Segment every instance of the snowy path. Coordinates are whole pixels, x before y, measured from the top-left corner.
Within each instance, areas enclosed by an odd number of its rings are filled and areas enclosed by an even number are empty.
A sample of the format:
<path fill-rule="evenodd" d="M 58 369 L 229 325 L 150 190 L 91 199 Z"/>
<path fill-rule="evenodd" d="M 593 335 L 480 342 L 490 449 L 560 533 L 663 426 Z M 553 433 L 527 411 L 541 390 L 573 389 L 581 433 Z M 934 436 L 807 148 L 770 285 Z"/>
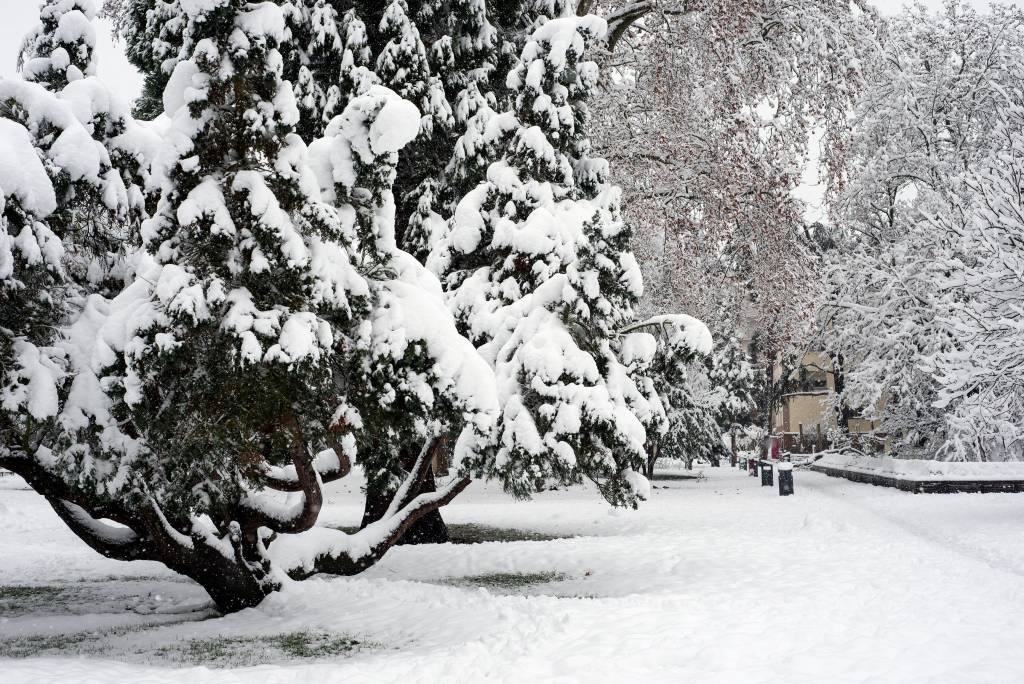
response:
<path fill-rule="evenodd" d="M 786 498 L 731 469 L 709 469 L 705 481 L 667 481 L 640 512 L 612 512 L 586 492 L 548 492 L 532 503 L 514 503 L 478 484 L 446 511 L 447 519 L 577 536 L 568 540 L 397 548 L 377 567 L 359 578 L 314 580 L 294 585 L 259 608 L 223 618 L 133 630 L 103 630 L 133 622 L 146 625 L 188 617 L 154 612 L 203 600 L 201 592 L 153 565 L 107 562 L 71 540 L 41 502 L 28 492 L 0 491 L 0 524 L 9 534 L 0 563 L 2 584 L 17 585 L 88 579 L 113 598 L 91 597 L 94 613 L 46 617 L 50 604 L 42 601 L 9 615 L 0 610 L 0 640 L 100 629 L 100 637 L 68 648 L 67 653 L 89 653 L 87 658 L 42 657 L 0 660 L 5 682 L 39 681 L 344 682 L 526 681 L 849 682 L 1015 682 L 1024 680 L 1024 534 L 1024 495 L 912 495 L 798 471 L 795 497 Z M 161 653 L 174 645 L 228 638 L 242 640 L 299 632 L 348 635 L 372 646 L 332 660 L 296 659 L 240 669 L 173 666 Z M 557 573 L 556 580 L 506 591 L 465 585 L 495 573 Z M 348 524 L 359 517 L 358 501 L 351 483 L 335 492 L 330 511 L 333 521 Z M 460 577 L 472 578 L 458 586 L 436 584 Z M 64 612 L 81 612 L 70 599 Z"/>

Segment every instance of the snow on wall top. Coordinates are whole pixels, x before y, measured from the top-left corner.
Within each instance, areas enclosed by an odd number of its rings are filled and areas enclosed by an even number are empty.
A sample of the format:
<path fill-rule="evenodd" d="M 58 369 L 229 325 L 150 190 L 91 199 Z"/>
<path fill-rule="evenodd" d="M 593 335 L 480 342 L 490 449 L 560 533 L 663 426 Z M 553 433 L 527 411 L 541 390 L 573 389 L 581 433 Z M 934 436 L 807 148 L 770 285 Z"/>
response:
<path fill-rule="evenodd" d="M 907 459 L 899 459 L 888 456 L 875 457 L 850 454 L 829 454 L 816 461 L 815 465 L 832 468 L 899 479 L 941 481 L 1024 479 L 1024 462 L 947 462 L 931 460 Z"/>

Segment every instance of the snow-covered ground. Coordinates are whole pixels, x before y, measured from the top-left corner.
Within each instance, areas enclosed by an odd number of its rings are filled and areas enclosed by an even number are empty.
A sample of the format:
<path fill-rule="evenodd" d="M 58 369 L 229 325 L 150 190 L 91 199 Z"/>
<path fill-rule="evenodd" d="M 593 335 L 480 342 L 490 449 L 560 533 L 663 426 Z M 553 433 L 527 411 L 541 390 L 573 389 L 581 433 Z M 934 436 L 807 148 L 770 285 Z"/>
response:
<path fill-rule="evenodd" d="M 377 567 L 357 578 L 316 579 L 291 585 L 256 609 L 216 618 L 199 588 L 152 563 L 119 563 L 95 555 L 66 531 L 42 500 L 13 478 L 0 478 L 0 682 L 30 682 L 476 682 L 675 681 L 696 682 L 1018 682 L 1024 680 L 1024 495 L 915 495 L 798 470 L 795 496 L 784 498 L 738 470 L 707 468 L 703 480 L 659 480 L 651 501 L 638 512 L 611 511 L 587 491 L 549 492 L 528 503 L 514 503 L 495 490 L 476 484 L 445 511 L 448 521 L 527 530 L 564 539 L 396 548 Z M 334 487 L 327 523 L 352 525 L 360 514 L 356 481 Z"/>

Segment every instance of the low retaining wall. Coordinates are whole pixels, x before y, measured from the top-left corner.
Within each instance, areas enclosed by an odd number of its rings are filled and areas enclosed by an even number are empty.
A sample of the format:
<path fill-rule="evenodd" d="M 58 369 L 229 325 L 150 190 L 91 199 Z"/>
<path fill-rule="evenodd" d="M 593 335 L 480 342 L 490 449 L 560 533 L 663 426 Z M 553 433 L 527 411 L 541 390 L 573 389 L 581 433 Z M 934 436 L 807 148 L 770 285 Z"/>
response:
<path fill-rule="evenodd" d="M 855 471 L 818 464 L 814 464 L 809 467 L 815 471 L 834 477 L 844 478 L 852 481 L 893 488 L 915 493 L 1024 493 L 1024 480 L 935 480 L 909 479 L 905 477 Z"/>

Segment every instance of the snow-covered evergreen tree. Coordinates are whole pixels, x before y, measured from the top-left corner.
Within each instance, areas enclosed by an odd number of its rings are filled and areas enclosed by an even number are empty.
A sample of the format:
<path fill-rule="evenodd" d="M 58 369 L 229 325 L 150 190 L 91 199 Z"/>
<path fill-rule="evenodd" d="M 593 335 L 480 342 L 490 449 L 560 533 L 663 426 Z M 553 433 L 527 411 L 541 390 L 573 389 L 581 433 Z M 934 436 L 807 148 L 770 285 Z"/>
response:
<path fill-rule="evenodd" d="M 487 17 L 488 6 L 485 0 L 456 0 L 452 2 L 423 2 L 419 14 L 422 19 L 441 28 L 430 49 L 430 65 L 442 83 L 448 100 L 452 107 L 452 125 L 448 137 L 458 150 L 468 129 L 481 125 L 481 121 L 471 122 L 478 111 L 487 110 L 483 116 L 489 116 L 497 105 L 495 87 L 498 39 L 498 32 Z M 443 231 L 443 216 L 451 216 L 458 201 L 476 183 L 484 179 L 487 164 L 496 159 L 496 155 L 483 160 L 474 168 L 452 162 L 448 157 L 446 145 L 439 140 L 432 147 L 442 152 L 432 155 L 433 166 L 446 166 L 437 173 L 423 177 L 412 194 L 416 201 L 409 218 L 407 230 L 403 237 L 403 247 L 423 262 Z M 505 83 L 500 83 L 501 88 L 507 90 Z"/>
<path fill-rule="evenodd" d="M 294 92 L 300 117 L 300 121 L 296 129 L 298 134 L 305 140 L 313 141 L 318 137 L 317 133 L 322 133 L 322 115 L 326 106 L 326 95 L 320 87 L 309 67 L 303 64 L 298 67 L 297 79 L 294 83 Z"/>
<path fill-rule="evenodd" d="M 45 58 L 37 57 L 26 61 L 26 80 L 38 82 L 70 106 L 75 116 L 106 151 L 100 178 L 92 182 L 59 184 L 60 197 L 53 221 L 62 234 L 75 234 L 66 249 L 68 275 L 77 283 L 94 290 L 114 294 L 124 285 L 127 251 L 138 245 L 141 222 L 146 216 L 146 187 L 155 141 L 131 116 L 128 110 L 95 76 L 82 74 L 69 67 L 70 79 L 56 77 Z M 70 49 L 69 36 L 79 36 L 78 54 L 89 55 L 88 72 L 95 72 L 96 61 L 91 54 L 96 32 L 90 23 L 96 14 L 90 0 L 77 3 L 44 4 L 40 11 L 40 24 L 25 39 L 26 57 L 35 49 L 44 53 Z M 44 127 L 36 133 L 42 138 L 50 134 Z M 38 73 L 32 71 L 41 65 L 47 67 Z"/>
<path fill-rule="evenodd" d="M 587 101 L 598 80 L 598 65 L 592 61 L 584 60 L 582 52 L 587 42 L 600 38 L 590 27 L 580 30 L 580 38 L 567 45 L 561 43 L 565 38 L 554 32 L 547 32 L 542 25 L 524 48 L 520 64 L 509 75 L 507 83 L 515 94 L 515 109 L 524 125 L 537 126 L 546 130 L 551 144 L 572 165 L 574 196 L 593 197 L 607 181 L 607 163 L 602 159 L 591 159 L 587 123 L 589 116 Z"/>
<path fill-rule="evenodd" d="M 145 120 L 152 120 L 163 112 L 162 93 L 175 66 L 186 49 L 185 22 L 183 13 L 178 6 L 179 0 L 124 0 L 126 7 L 115 18 L 115 30 L 123 38 L 128 59 L 144 76 L 143 90 L 135 104 L 134 115 Z"/>
<path fill-rule="evenodd" d="M 311 0 L 284 0 L 281 4 L 281 10 L 285 20 L 285 36 L 279 49 L 283 59 L 282 76 L 283 80 L 289 81 L 295 89 L 299 79 L 299 71 L 301 67 L 309 65 L 309 56 L 308 51 L 312 43 Z M 300 99 L 297 92 L 296 99 Z"/>
<path fill-rule="evenodd" d="M 44 84 L 54 90 L 61 90 L 67 83 L 95 74 L 94 50 L 96 45 L 96 32 L 92 22 L 96 15 L 96 8 L 93 0 L 46 0 L 40 10 L 40 25 L 24 39 L 20 61 L 22 75 L 26 80 Z"/>
<path fill-rule="evenodd" d="M 446 98 L 440 79 L 432 75 L 425 47 L 421 39 L 417 28 L 408 15 L 408 7 L 405 0 L 391 0 L 380 22 L 379 29 L 382 40 L 387 40 L 377 57 L 375 71 L 382 83 L 392 89 L 402 97 L 417 105 L 421 112 L 421 134 L 429 138 L 437 126 L 443 128 L 452 126 L 451 108 Z"/>
<path fill-rule="evenodd" d="M 322 136 L 327 125 L 340 114 L 351 99 L 366 92 L 370 86 L 379 81 L 371 68 L 372 63 L 366 27 L 353 7 L 340 16 L 332 3 L 325 0 L 310 1 L 308 7 L 298 0 L 293 0 L 286 7 L 289 24 L 286 45 L 290 56 L 286 60 L 285 78 L 293 83 L 300 112 L 300 122 L 297 131 L 304 140 L 311 141 Z"/>
<path fill-rule="evenodd" d="M 54 323 L 59 321 L 62 302 L 58 294 L 62 279 L 61 263 L 63 255 L 61 240 L 43 221 L 56 206 L 55 194 L 27 130 L 6 118 L 0 118 L 0 146 L 5 161 L 0 179 L 0 323 L 0 464 L 35 450 L 41 443 L 45 432 L 39 427 L 52 418 L 57 401 L 54 380 L 60 373 L 60 365 L 46 349 L 53 341 Z M 12 173 L 11 162 L 18 162 L 18 168 Z"/>
<path fill-rule="evenodd" d="M 300 70 L 299 77 L 300 90 L 297 94 L 300 106 L 300 125 L 298 131 L 305 141 L 311 141 L 321 136 L 327 123 L 342 110 L 347 102 L 340 99 L 337 93 L 345 47 L 338 15 L 333 5 L 326 0 L 317 0 L 309 11 L 308 75 Z"/>
<path fill-rule="evenodd" d="M 26 477 L 82 539 L 111 558 L 157 560 L 201 583 L 224 610 L 253 605 L 279 586 L 285 574 L 298 578 L 321 572 L 354 574 L 374 563 L 417 519 L 449 501 L 470 482 L 459 476 L 436 492 L 420 493 L 430 462 L 447 435 L 456 439 L 456 453 L 472 459 L 498 410 L 488 367 L 456 331 L 436 280 L 394 245 L 393 182 L 398 150 L 419 132 L 419 111 L 387 89 L 377 88 L 350 102 L 311 156 L 293 129 L 299 118 L 291 88 L 281 77 L 285 20 L 277 4 L 225 0 L 180 5 L 195 50 L 176 66 L 162 100 L 174 119 L 156 168 L 163 189 L 156 213 L 143 227 L 144 246 L 150 253 L 136 281 L 110 302 L 93 296 L 64 330 L 67 373 L 17 370 L 4 404 L 21 421 L 35 405 L 61 430 L 51 438 L 23 447 L 0 456 L 0 464 Z M 308 543 L 290 538 L 314 526 L 323 500 L 322 483 L 346 475 L 353 461 L 389 469 L 395 443 L 412 437 L 426 445 L 401 473 L 401 482 L 382 520 L 352 538 L 339 531 Z M 4 175 L 6 226 L 53 209 L 46 196 L 29 202 L 23 185 L 11 184 Z M 31 227 L 18 233 L 17 257 L 44 268 L 59 256 L 59 247 L 47 242 L 48 262 L 33 255 L 29 239 L 46 242 L 50 233 Z M 84 139 L 57 139 L 50 151 L 71 154 L 64 163 L 79 162 L 87 149 L 103 150 L 79 124 Z M 297 492 L 292 504 L 283 504 L 276 492 Z M 22 161 L 28 148 L 19 142 L 15 151 Z"/>
<path fill-rule="evenodd" d="M 597 75 L 582 60 L 587 42 L 604 35 L 604 21 L 592 17 L 555 19 L 539 27 L 524 49 L 522 65 L 508 77 L 517 94 L 515 110 L 491 116 L 486 124 L 487 144 L 502 156 L 487 168 L 487 182 L 477 186 L 460 202 L 447 231 L 430 256 L 429 265 L 441 275 L 459 322 L 497 372 L 502 409 L 495 456 L 478 466 L 499 476 L 512 494 L 527 495 L 539 478 L 568 484 L 587 478 L 596 482 L 607 499 L 617 505 L 632 505 L 645 496 L 646 482 L 638 472 L 644 464 L 644 428 L 635 408 L 640 393 L 619 359 L 616 329 L 632 319 L 632 305 L 643 291 L 636 262 L 626 248 L 629 228 L 620 220 L 618 188 L 605 187 L 592 199 L 580 198 L 565 137 L 576 119 L 563 82 L 582 72 L 587 83 Z"/>
<path fill-rule="evenodd" d="M 488 18 L 488 3 L 484 0 L 451 0 L 430 8 L 429 20 L 440 25 L 439 36 L 431 45 L 431 63 L 434 73 L 442 80 L 448 99 L 454 105 L 459 99 L 462 92 L 471 84 L 476 85 L 478 90 L 488 93 L 491 89 L 489 83 L 496 70 L 496 53 L 499 34 Z M 465 124 L 467 116 L 460 122 Z"/>
<path fill-rule="evenodd" d="M 758 381 L 757 374 L 738 338 L 733 336 L 719 336 L 721 342 L 716 345 L 710 360 L 709 379 L 711 387 L 721 395 L 717 413 L 717 423 L 723 432 L 729 431 L 732 426 L 737 424 L 746 425 L 750 423 L 750 414 L 754 407 L 754 392 Z"/>
<path fill-rule="evenodd" d="M 322 115 L 322 120 L 327 123 L 344 108 L 350 100 L 367 92 L 371 86 L 380 81 L 371 69 L 372 63 L 365 24 L 356 13 L 354 9 L 350 9 L 342 16 L 341 25 L 344 48 L 339 69 L 338 80 L 327 89 L 325 105 Z"/>
<path fill-rule="evenodd" d="M 0 157 L 3 161 L 0 165 L 0 370 L 0 457 L 9 456 L 12 450 L 35 446 L 28 424 L 33 420 L 45 420 L 51 416 L 56 398 L 48 393 L 31 393 L 30 387 L 41 384 L 37 375 L 45 373 L 56 374 L 53 364 L 39 349 L 52 343 L 54 326 L 61 318 L 62 299 L 59 289 L 65 279 L 63 265 L 64 252 L 61 237 L 49 227 L 47 220 L 57 209 L 57 195 L 46 167 L 54 168 L 44 151 L 38 148 L 29 129 L 10 112 L 0 110 Z M 0 82 L 0 89 L 9 103 L 12 94 L 9 84 Z"/>
<path fill-rule="evenodd" d="M 678 314 L 657 316 L 625 326 L 621 357 L 642 400 L 634 402 L 634 409 L 646 429 L 646 459 L 644 474 L 652 478 L 657 460 L 662 457 L 681 459 L 691 465 L 694 459 L 702 457 L 714 460 L 720 455 L 720 435 L 715 418 L 724 392 L 710 381 L 707 367 L 713 345 L 711 335 L 705 324 L 687 315 Z"/>
<path fill-rule="evenodd" d="M 0 445 L 0 459 L 18 459 L 18 465 L 37 455 L 45 458 L 56 434 L 56 418 L 66 374 L 67 352 L 62 348 L 60 331 L 84 296 L 103 287 L 111 246 L 108 228 L 127 215 L 128 195 L 121 177 L 111 166 L 110 155 L 89 129 L 97 93 L 90 91 L 91 78 L 77 81 L 58 96 L 37 84 L 0 78 L 0 145 L 4 146 L 0 164 Z M 17 470 L 17 464 L 3 466 Z"/>
<path fill-rule="evenodd" d="M 499 31 L 487 20 L 486 5 L 476 0 L 459 6 L 464 20 L 449 20 L 461 31 L 452 38 L 460 56 L 458 70 L 451 72 L 456 84 L 454 118 L 461 133 L 439 179 L 429 180 L 417 196 L 420 200 L 412 216 L 406 241 L 407 249 L 416 254 L 428 252 L 439 234 L 437 216 L 451 216 L 460 200 L 486 178 L 488 167 L 502 156 L 510 122 L 507 116 L 498 116 L 496 108 L 503 106 L 522 114 L 522 124 L 539 126 L 549 131 L 549 140 L 567 165 L 561 172 L 572 172 L 573 196 L 593 197 L 606 182 L 607 166 L 603 159 L 590 159 L 590 144 L 586 132 L 588 114 L 586 101 L 597 81 L 598 71 L 596 63 L 581 59 L 582 41 L 568 46 L 553 45 L 540 31 L 524 46 L 521 60 L 517 60 L 507 75 L 497 79 L 495 64 L 507 62 L 499 52 L 511 46 L 515 31 Z M 527 23 L 530 27 L 552 8 L 542 3 L 523 16 L 539 17 Z M 581 34 L 593 39 L 584 29 Z"/>
<path fill-rule="evenodd" d="M 441 79 L 432 72 L 426 49 L 405 0 L 393 0 L 387 5 L 379 24 L 379 37 L 384 43 L 376 59 L 375 73 L 383 83 L 419 107 L 422 115 L 419 135 L 403 159 L 399 171 L 400 192 L 399 197 L 400 241 L 404 249 L 423 259 L 426 252 L 426 236 L 436 193 L 437 171 L 447 153 L 444 142 L 450 135 L 455 122 Z"/>

